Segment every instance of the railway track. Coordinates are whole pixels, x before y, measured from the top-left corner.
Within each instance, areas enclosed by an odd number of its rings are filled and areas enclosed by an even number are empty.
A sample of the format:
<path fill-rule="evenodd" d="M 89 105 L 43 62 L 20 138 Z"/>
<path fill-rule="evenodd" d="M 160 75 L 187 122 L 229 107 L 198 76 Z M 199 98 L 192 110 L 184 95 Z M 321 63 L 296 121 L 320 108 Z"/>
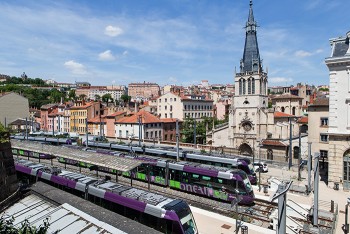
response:
<path fill-rule="evenodd" d="M 150 190 L 168 197 L 176 199 L 183 199 L 190 205 L 224 215 L 231 218 L 235 218 L 266 228 L 270 225 L 269 216 L 274 209 L 277 209 L 277 204 L 258 199 L 255 200 L 255 204 L 251 206 L 243 206 L 239 205 L 237 209 L 239 214 L 236 213 L 236 209 L 230 206 L 231 204 L 184 192 L 153 184 L 150 184 Z M 83 174 L 94 177 L 97 177 L 96 173 L 86 168 L 81 168 L 79 169 L 75 166 L 66 164 L 66 169 L 74 172 Z M 132 179 L 132 186 L 146 190 L 148 190 L 148 183 Z M 129 186 L 131 185 L 131 179 L 122 176 L 118 176 L 118 183 L 120 183 Z M 64 168 L 64 165 L 53 159 L 53 166 Z M 103 179 L 106 176 L 111 176 L 109 173 L 99 172 L 98 177 Z M 41 159 L 40 163 L 51 166 L 51 161 Z M 35 158 L 30 158 L 31 161 L 39 162 L 39 160 Z M 28 160 L 28 157 L 19 156 L 20 159 Z M 114 177 L 111 181 L 116 181 Z"/>

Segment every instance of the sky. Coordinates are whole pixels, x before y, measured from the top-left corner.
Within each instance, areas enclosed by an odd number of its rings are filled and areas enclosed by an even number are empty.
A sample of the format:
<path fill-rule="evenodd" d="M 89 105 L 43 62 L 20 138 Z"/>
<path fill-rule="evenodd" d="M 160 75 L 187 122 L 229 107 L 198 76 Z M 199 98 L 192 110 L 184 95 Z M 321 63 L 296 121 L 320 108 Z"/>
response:
<path fill-rule="evenodd" d="M 233 84 L 235 71 L 239 72 L 239 62 L 243 55 L 245 32 L 244 27 L 248 17 L 249 7 L 249 0 L 100 0 L 62 0 L 58 1 L 40 0 L 16 0 L 6 1 L 0 0 L 0 74 L 20 77 L 24 71 L 30 78 L 52 79 L 58 82 L 89 82 L 93 85 L 126 85 L 133 82 L 154 82 L 162 86 L 173 84 L 186 86 L 199 83 L 203 80 L 208 80 L 209 84 Z M 299 82 L 316 85 L 329 84 L 329 72 L 323 60 L 330 55 L 331 49 L 329 39 L 344 36 L 350 30 L 348 18 L 349 0 L 253 0 L 254 17 L 259 26 L 257 33 L 260 55 L 263 60 L 264 70 L 268 72 L 269 86 L 295 85 Z"/>

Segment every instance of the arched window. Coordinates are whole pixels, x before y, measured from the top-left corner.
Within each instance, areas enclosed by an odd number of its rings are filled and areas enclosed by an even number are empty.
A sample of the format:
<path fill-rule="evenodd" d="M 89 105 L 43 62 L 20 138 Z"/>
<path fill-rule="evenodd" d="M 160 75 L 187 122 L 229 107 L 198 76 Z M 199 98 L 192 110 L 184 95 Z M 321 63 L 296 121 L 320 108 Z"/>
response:
<path fill-rule="evenodd" d="M 260 79 L 260 94 L 263 94 L 263 79 Z"/>
<path fill-rule="evenodd" d="M 281 107 L 281 112 L 285 112 L 285 108 L 283 107 Z"/>
<path fill-rule="evenodd" d="M 246 80 L 243 80 L 243 95 L 247 94 L 246 93 Z"/>
<path fill-rule="evenodd" d="M 242 91 L 243 87 L 241 86 L 243 86 L 242 82 L 243 84 L 243 79 L 240 79 L 239 82 L 239 95 L 242 95 L 243 92 Z"/>
<path fill-rule="evenodd" d="M 293 107 L 292 110 L 292 115 L 295 115 L 295 109 L 297 108 Z"/>
<path fill-rule="evenodd" d="M 248 82 L 248 94 L 251 94 L 251 80 L 249 77 Z"/>
<path fill-rule="evenodd" d="M 255 82 L 254 78 L 251 78 L 251 89 L 252 89 L 251 93 L 254 94 L 255 94 Z"/>

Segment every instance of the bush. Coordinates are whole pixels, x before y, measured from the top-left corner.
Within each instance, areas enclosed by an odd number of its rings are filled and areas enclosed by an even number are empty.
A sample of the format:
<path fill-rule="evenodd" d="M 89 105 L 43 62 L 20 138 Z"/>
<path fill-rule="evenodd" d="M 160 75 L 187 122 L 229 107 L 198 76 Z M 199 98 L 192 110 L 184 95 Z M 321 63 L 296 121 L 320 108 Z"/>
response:
<path fill-rule="evenodd" d="M 12 216 L 10 219 L 5 220 L 4 217 L 1 217 L 0 222 L 0 234 L 46 234 L 50 226 L 48 218 L 47 217 L 42 226 L 41 224 L 39 227 L 31 226 L 28 220 L 27 219 L 22 222 L 20 227 L 16 227 L 13 225 L 14 219 Z M 58 230 L 54 232 L 52 233 L 57 233 L 60 231 Z"/>

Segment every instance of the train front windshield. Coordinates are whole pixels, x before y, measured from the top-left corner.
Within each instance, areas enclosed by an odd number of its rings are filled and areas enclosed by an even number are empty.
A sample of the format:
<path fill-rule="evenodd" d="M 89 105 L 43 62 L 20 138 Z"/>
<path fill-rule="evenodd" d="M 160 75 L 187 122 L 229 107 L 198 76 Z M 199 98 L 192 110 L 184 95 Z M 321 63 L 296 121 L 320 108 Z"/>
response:
<path fill-rule="evenodd" d="M 185 234 L 196 234 L 197 232 L 197 228 L 193 218 L 192 213 L 188 213 L 186 216 L 180 219 L 182 226 L 184 230 Z"/>

